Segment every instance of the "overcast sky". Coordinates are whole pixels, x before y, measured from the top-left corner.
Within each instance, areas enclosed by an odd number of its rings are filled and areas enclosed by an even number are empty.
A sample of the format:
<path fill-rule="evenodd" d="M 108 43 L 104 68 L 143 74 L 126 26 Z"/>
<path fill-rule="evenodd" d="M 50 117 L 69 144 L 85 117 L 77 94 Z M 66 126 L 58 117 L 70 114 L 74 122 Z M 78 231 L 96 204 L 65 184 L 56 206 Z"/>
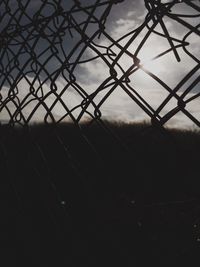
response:
<path fill-rule="evenodd" d="M 45 33 L 48 38 L 42 38 L 34 44 L 34 26 L 30 26 L 30 22 L 36 15 L 42 4 L 40 0 L 32 1 L 26 6 L 27 1 L 21 1 L 25 7 L 26 15 L 22 15 L 15 0 L 10 0 L 9 6 L 14 18 L 20 19 L 20 25 L 24 26 L 23 33 L 16 36 L 9 43 L 6 54 L 3 46 L 0 52 L 1 60 L 0 69 L 7 67 L 10 77 L 5 79 L 4 71 L 0 78 L 2 101 L 7 100 L 9 84 L 13 79 L 17 81 L 18 98 L 16 102 L 18 106 L 22 99 L 24 104 L 31 100 L 32 95 L 24 101 L 25 96 L 30 93 L 30 87 L 37 88 L 42 84 L 43 91 L 47 96 L 44 101 L 49 108 L 57 96 L 49 93 L 52 81 L 48 79 L 46 71 L 56 77 L 57 94 L 61 93 L 66 86 L 66 78 L 69 82 L 69 73 L 64 69 L 72 67 L 71 63 L 75 62 L 84 45 L 83 41 L 73 52 L 73 47 L 78 44 L 82 38 L 76 30 L 66 31 L 62 39 L 62 46 L 57 45 L 57 52 L 51 49 L 50 41 L 56 42 L 60 40 L 53 39 L 53 33 L 61 29 L 62 17 L 51 21 L 45 29 Z M 83 64 L 83 60 L 95 58 L 97 54 L 95 48 L 99 50 L 103 55 L 106 51 L 105 47 L 110 47 L 115 56 L 119 55 L 120 51 L 134 35 L 133 30 L 142 25 L 147 13 L 143 0 L 125 0 L 113 6 L 105 25 L 106 34 L 93 38 L 95 45 L 84 50 L 75 69 L 73 69 L 73 74 L 76 79 L 76 85 L 83 89 L 89 95 L 95 92 L 100 85 L 110 76 L 110 70 L 103 59 L 97 58 Z M 176 49 L 181 60 L 179 63 L 172 52 L 154 61 L 150 59 L 171 48 L 169 42 L 159 34 L 152 33 L 149 37 L 137 56 L 144 69 L 156 75 L 173 90 L 192 68 L 197 68 L 189 81 L 180 88 L 178 95 L 182 94 L 194 80 L 198 79 L 200 72 L 197 66 L 200 59 L 200 38 L 198 34 L 191 33 L 185 41 L 189 43 L 186 48 L 189 53 L 193 54 L 196 58 L 191 58 L 181 47 Z M 112 93 L 101 106 L 102 117 L 113 120 L 131 121 L 146 120 L 150 118 L 121 87 L 117 86 Z M 148 75 L 143 70 L 139 69 L 129 76 L 130 82 L 129 84 L 155 111 L 169 94 L 163 86 Z M 129 55 L 125 53 L 117 60 L 125 72 L 133 65 L 133 58 L 129 54 L 134 53 L 147 32 L 145 27 L 127 48 Z M 170 12 L 187 15 L 187 18 L 181 17 L 189 24 L 195 26 L 199 24 L 199 12 L 182 3 L 178 3 Z M 76 88 L 70 85 L 61 96 L 68 110 L 79 104 L 84 99 Z M 173 19 L 166 16 L 163 20 L 170 35 L 174 38 L 181 40 L 189 30 L 181 25 Z M 169 121 L 169 125 L 180 127 L 193 127 L 193 122 L 180 111 Z M 186 109 L 200 122 L 200 96 L 187 104 Z M 8 24 L 13 24 L 16 31 L 16 22 L 13 18 L 9 21 L 11 15 L 5 15 L 0 26 L 1 32 L 12 31 L 12 27 L 8 28 Z M 52 108 L 52 112 L 56 119 L 60 119 L 67 112 L 59 101 Z M 177 101 L 173 96 L 160 112 L 161 118 L 177 105 Z M 54 1 L 50 1 L 42 10 L 42 17 L 49 16 L 55 12 Z M 91 22 L 85 30 L 86 36 L 92 36 L 98 29 L 99 25 Z M 41 121 L 44 117 L 44 108 L 40 105 L 31 120 Z M 23 109 L 23 113 L 27 118 L 38 102 L 33 100 Z M 85 12 L 74 12 L 73 17 L 77 22 L 85 21 L 88 16 Z M 200 93 L 199 83 L 185 96 L 184 101 Z M 111 86 L 95 95 L 94 102 L 98 105 Z M 73 1 L 60 1 L 64 11 L 68 11 L 73 5 Z M 109 36 L 114 40 L 118 40 L 130 31 L 130 34 L 119 42 L 120 46 L 112 45 Z M 94 13 L 97 18 L 101 17 L 106 6 L 102 5 Z M 9 116 L 7 111 L 4 107 L 0 114 L 2 120 L 7 120 Z M 30 53 L 30 47 L 34 46 L 34 54 L 39 58 L 37 62 L 30 61 L 34 55 Z M 91 5 L 97 1 L 91 0 L 80 1 L 84 6 Z M 16 108 L 11 100 L 7 105 L 12 113 Z M 117 78 L 124 74 L 116 64 Z M 72 111 L 75 118 L 81 112 L 81 108 Z M 154 30 L 163 34 L 163 30 L 159 24 Z M 93 114 L 94 110 L 91 104 L 87 110 Z M 39 69 L 39 80 L 35 78 L 35 72 Z M 22 68 L 25 76 L 17 76 Z M 105 57 L 111 64 L 114 58 Z M 21 49 L 24 39 L 28 44 Z M 70 55 L 69 62 L 65 63 L 65 58 Z M 15 57 L 17 59 L 8 64 L 9 60 Z M 199 1 L 193 1 L 195 5 L 200 6 Z M 6 11 L 3 3 L 0 9 Z M 64 71 L 58 72 L 62 65 Z M 197 17 L 188 17 L 194 13 Z M 42 91 L 38 89 L 38 94 L 42 95 Z M 162 3 L 172 2 L 166 0 Z M 174 41 L 174 45 L 180 44 Z M 44 64 L 43 70 L 40 64 Z M 149 21 L 149 26 L 153 25 Z"/>

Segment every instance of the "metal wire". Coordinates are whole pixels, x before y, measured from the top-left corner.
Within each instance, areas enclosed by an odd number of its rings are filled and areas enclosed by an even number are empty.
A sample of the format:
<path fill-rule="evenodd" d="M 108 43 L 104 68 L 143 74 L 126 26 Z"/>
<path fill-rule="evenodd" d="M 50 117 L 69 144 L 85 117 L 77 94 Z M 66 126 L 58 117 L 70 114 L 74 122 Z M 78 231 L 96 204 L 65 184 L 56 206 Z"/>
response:
<path fill-rule="evenodd" d="M 118 87 L 122 89 L 150 118 L 153 124 L 158 124 L 162 126 L 174 117 L 178 112 L 183 112 L 195 125 L 200 126 L 198 118 L 192 112 L 187 109 L 187 105 L 198 98 L 200 94 L 198 90 L 190 94 L 199 82 L 199 75 L 200 61 L 190 50 L 189 36 L 200 36 L 199 24 L 195 25 L 189 19 L 198 18 L 200 9 L 198 1 L 167 1 L 145 0 L 144 2 L 147 12 L 143 22 L 136 29 L 132 29 L 117 40 L 110 35 L 106 28 L 106 22 L 113 6 L 124 1 L 91 1 L 85 3 L 81 1 L 69 1 L 67 4 L 61 1 L 38 1 L 35 9 L 31 1 L 16 1 L 15 5 L 10 1 L 0 1 L 1 15 L 0 13 L 1 26 L 0 41 L 1 45 L 0 58 L 0 111 L 3 115 L 1 120 L 7 120 L 9 124 L 27 124 L 39 117 L 39 121 L 58 123 L 69 119 L 78 124 L 85 115 L 92 120 L 100 120 L 102 115 L 102 106 Z M 159 77 L 145 67 L 140 60 L 139 55 L 148 40 L 155 35 L 160 36 L 167 40 L 169 48 L 152 59 L 155 61 L 172 53 L 179 63 L 185 54 L 193 60 L 194 66 L 188 73 L 175 87 L 171 87 Z M 141 94 L 138 89 L 133 86 L 134 76 L 139 70 L 157 83 L 167 94 L 166 98 L 162 101 L 156 109 Z M 83 86 L 79 78 L 81 66 L 97 59 L 101 61 L 105 68 L 105 72 L 110 74 L 91 92 Z M 184 26 L 185 34 L 179 39 L 175 38 L 170 31 L 165 18 Z M 182 2 L 194 11 L 189 14 L 175 14 L 171 10 Z M 125 56 L 133 62 L 126 70 L 121 64 L 121 60 Z M 135 43 L 138 36 L 142 37 L 134 52 L 129 48 Z M 169 109 L 167 105 L 172 99 L 176 101 L 175 107 Z M 97 41 L 104 38 L 109 45 L 100 45 Z M 56 107 L 61 110 L 60 114 L 56 114 Z M 188 85 L 190 78 L 194 78 L 192 83 Z M 167 112 L 163 115 L 162 111 L 167 107 Z M 71 99 L 75 95 L 76 103 Z M 36 116 L 40 109 L 44 110 Z M 62 85 L 58 82 L 62 78 Z M 105 96 L 100 96 L 103 91 Z M 142 33 L 146 29 L 146 34 Z"/>

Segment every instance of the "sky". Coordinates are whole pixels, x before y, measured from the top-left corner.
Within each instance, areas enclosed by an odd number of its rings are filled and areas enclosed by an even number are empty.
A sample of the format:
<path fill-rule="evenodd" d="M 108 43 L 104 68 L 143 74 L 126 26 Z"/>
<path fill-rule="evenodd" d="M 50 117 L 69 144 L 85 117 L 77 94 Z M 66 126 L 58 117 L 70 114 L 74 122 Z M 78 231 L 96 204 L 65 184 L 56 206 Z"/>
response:
<path fill-rule="evenodd" d="M 200 75 L 199 65 L 200 55 L 200 46 L 199 25 L 200 12 L 187 5 L 182 1 L 176 4 L 171 10 L 171 14 L 180 14 L 180 19 L 184 19 L 189 25 L 196 26 L 197 32 L 189 34 L 185 40 L 187 54 L 181 45 L 176 50 L 180 59 L 179 63 L 172 51 L 159 58 L 151 60 L 155 57 L 171 48 L 167 39 L 163 37 L 163 27 L 159 22 L 153 31 L 149 36 L 137 55 L 140 68 L 134 65 L 134 54 L 148 31 L 147 27 L 143 28 L 134 39 L 134 30 L 141 26 L 147 16 L 147 8 L 142 0 L 126 0 L 113 5 L 105 24 L 105 34 L 95 35 L 99 28 L 99 24 L 94 21 L 83 28 L 89 15 L 82 10 L 76 12 L 73 8 L 73 13 L 67 13 L 74 4 L 73 0 L 60 2 L 65 14 L 72 14 L 74 21 L 78 22 L 86 35 L 94 39 L 85 50 L 83 39 L 79 32 L 74 27 L 70 31 L 66 30 L 67 24 L 61 15 L 49 20 L 46 27 L 44 18 L 56 13 L 55 1 L 50 1 L 42 8 L 42 0 L 22 1 L 25 12 L 23 13 L 15 0 L 8 1 L 9 12 L 3 3 L 1 4 L 2 16 L 3 17 L 0 28 L 2 39 L 9 33 L 11 37 L 0 51 L 0 68 L 1 104 L 0 121 L 7 121 L 10 117 L 9 113 L 16 114 L 16 109 L 20 107 L 25 118 L 29 118 L 33 121 L 44 121 L 45 108 L 51 108 L 52 113 L 56 120 L 67 120 L 73 118 L 80 118 L 80 121 L 90 118 L 95 111 L 94 107 L 91 102 L 87 107 L 86 112 L 82 115 L 82 109 L 79 104 L 84 100 L 82 89 L 88 97 L 94 96 L 95 105 L 100 105 L 101 116 L 105 119 L 128 122 L 149 120 L 152 110 L 156 111 L 169 95 L 169 91 L 161 84 L 149 75 L 150 72 L 164 82 L 170 90 L 174 90 L 181 81 L 191 70 L 196 68 L 190 79 L 182 85 L 176 94 L 180 97 L 195 80 L 195 86 L 184 97 L 184 101 L 193 97 L 193 101 L 187 103 L 185 108 L 196 120 L 200 122 L 200 92 L 198 80 Z M 164 16 L 163 21 L 170 36 L 182 41 L 184 37 L 189 31 L 188 27 L 184 27 L 170 16 Z M 195 127 L 195 123 L 180 111 L 165 124 L 165 125 L 182 128 Z M 114 58 L 118 58 L 117 63 L 113 66 L 119 80 L 125 71 L 130 82 L 125 82 L 120 85 L 113 87 L 117 80 L 113 77 L 110 81 L 110 69 L 107 63 L 112 65 Z M 160 119 L 177 106 L 176 97 L 171 97 L 169 101 L 159 111 Z M 100 0 L 101 6 L 94 11 L 94 16 L 99 19 L 104 13 L 106 6 L 103 0 Z M 85 0 L 80 2 L 82 6 L 92 6 L 97 0 Z M 140 96 L 145 100 L 146 113 L 140 106 Z M 73 117 L 65 116 L 66 110 L 70 110 Z M 192 1 L 196 6 L 200 8 L 200 0 Z M 112 93 L 104 100 L 104 96 L 112 90 Z M 172 1 L 163 0 L 162 4 L 168 4 Z M 125 53 L 120 54 L 124 47 L 128 47 Z M 172 44 L 177 45 L 181 43 L 174 40 Z M 32 24 L 32 19 L 36 18 L 36 24 Z M 73 62 L 79 63 L 73 69 Z M 15 118 L 21 120 L 20 113 Z M 75 77 L 74 84 L 69 81 Z M 133 73 L 129 73 L 129 68 L 133 69 Z M 119 41 L 113 45 L 112 40 Z M 36 113 L 30 115 L 34 108 Z M 150 19 L 149 28 L 153 25 Z M 51 74 L 52 79 L 49 79 L 48 73 Z M 11 83 L 15 85 L 9 90 Z M 98 56 L 99 51 L 104 57 Z M 38 60 L 33 60 L 34 55 Z M 23 70 L 23 75 L 18 75 Z M 96 93 L 99 88 L 104 88 Z M 106 81 L 107 87 L 103 87 Z M 10 100 L 12 93 L 14 97 Z M 54 45 L 52 49 L 51 41 Z M 45 105 L 41 105 L 42 100 Z M 20 23 L 16 23 L 17 19 Z"/>

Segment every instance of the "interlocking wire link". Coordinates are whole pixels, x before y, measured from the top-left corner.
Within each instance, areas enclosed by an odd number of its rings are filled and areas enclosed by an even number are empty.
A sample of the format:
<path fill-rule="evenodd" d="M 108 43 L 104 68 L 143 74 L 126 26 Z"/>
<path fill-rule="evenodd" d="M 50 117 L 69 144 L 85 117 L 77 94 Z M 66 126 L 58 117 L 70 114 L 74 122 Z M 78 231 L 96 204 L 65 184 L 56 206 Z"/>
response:
<path fill-rule="evenodd" d="M 102 116 L 102 105 L 109 99 L 118 87 L 149 116 L 153 124 L 163 126 L 174 117 L 177 113 L 181 112 L 189 118 L 195 125 L 200 126 L 200 122 L 197 116 L 186 107 L 198 99 L 200 95 L 198 88 L 199 79 L 200 60 L 190 47 L 190 38 L 200 38 L 200 25 L 192 20 L 200 18 L 200 8 L 199 1 L 179 0 L 166 1 L 158 0 L 145 0 L 144 4 L 147 12 L 142 23 L 119 38 L 114 38 L 107 29 L 107 21 L 113 6 L 121 4 L 125 0 L 113 0 L 109 1 L 103 0 L 80 1 L 74 0 L 69 1 L 55 0 L 22 1 L 0 0 L 0 7 L 0 106 L 1 122 L 5 121 L 11 125 L 16 124 L 26 125 L 37 119 L 46 123 L 57 123 L 70 119 L 76 124 L 86 117 L 92 120 L 100 120 Z M 186 54 L 193 61 L 193 67 L 175 86 L 171 86 L 165 81 L 146 67 L 140 59 L 143 49 L 151 36 L 157 36 L 167 40 L 168 48 L 151 59 L 154 61 L 172 54 L 179 63 Z M 148 76 L 162 88 L 166 95 L 156 109 L 149 102 L 133 84 L 135 75 L 139 71 Z M 83 75 L 83 65 L 100 60 L 105 70 L 105 79 L 91 90 L 80 80 Z M 174 38 L 169 26 L 170 22 L 181 26 L 185 34 L 179 38 Z M 173 8 L 181 4 L 187 6 L 190 10 L 189 14 L 174 13 Z M 168 108 L 171 99 L 176 102 L 175 106 Z M 124 66 L 122 63 L 124 56 L 127 62 L 132 62 Z M 98 69 L 89 69 L 89 73 L 98 72 Z M 136 48 L 132 50 L 133 44 L 137 44 Z M 98 40 L 104 40 L 103 46 Z"/>

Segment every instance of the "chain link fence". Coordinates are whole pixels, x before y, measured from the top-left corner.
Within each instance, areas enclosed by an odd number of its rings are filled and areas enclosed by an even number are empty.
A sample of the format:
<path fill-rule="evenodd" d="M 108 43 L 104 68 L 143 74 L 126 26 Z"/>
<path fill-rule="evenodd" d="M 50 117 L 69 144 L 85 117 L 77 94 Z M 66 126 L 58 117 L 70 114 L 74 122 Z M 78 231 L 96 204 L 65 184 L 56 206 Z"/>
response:
<path fill-rule="evenodd" d="M 6 121 L 12 124 L 18 123 L 23 125 L 35 120 L 57 123 L 68 120 L 78 123 L 85 118 L 92 120 L 101 120 L 104 103 L 110 100 L 117 89 L 123 91 L 130 100 L 138 105 L 151 120 L 153 124 L 164 125 L 177 114 L 181 112 L 195 124 L 200 125 L 198 110 L 193 111 L 189 108 L 195 103 L 199 104 L 199 48 L 194 46 L 192 40 L 199 41 L 199 1 L 149 1 L 144 1 L 146 13 L 139 25 L 134 28 L 134 19 L 129 31 L 115 39 L 107 29 L 106 22 L 114 5 L 121 5 L 123 1 L 67 1 L 35 1 L 1 1 L 0 5 L 1 11 L 1 19 L 0 86 L 1 94 L 0 103 L 1 121 Z M 145 52 L 145 46 L 151 38 L 155 37 L 165 40 L 167 45 L 157 54 L 153 53 L 155 46 L 148 50 L 149 56 L 148 62 L 161 61 L 157 68 L 162 68 L 162 58 L 170 58 L 171 64 L 174 60 L 180 63 L 182 59 L 189 66 L 175 86 L 170 85 L 170 76 L 165 79 L 155 72 L 155 67 L 148 66 L 141 58 Z M 149 100 L 152 96 L 144 97 L 144 93 L 140 85 L 134 85 L 136 79 L 144 79 L 153 86 L 159 86 L 160 93 L 163 97 L 155 108 Z M 93 85 L 89 86 L 91 82 L 86 83 L 87 77 L 92 80 L 101 76 L 99 66 L 103 67 L 104 73 L 103 78 Z M 185 8 L 185 13 L 178 12 L 183 4 Z M 178 76 L 181 71 L 177 63 L 176 70 Z M 175 31 L 173 27 L 177 27 L 179 34 L 175 37 Z M 171 68 L 169 63 L 166 68 Z M 135 16 L 137 20 L 137 10 Z M 123 101 L 118 99 L 113 101 Z"/>
<path fill-rule="evenodd" d="M 154 261 L 170 264 L 174 258 L 177 264 L 194 261 L 198 259 L 199 225 L 198 159 L 199 137 L 192 133 L 181 137 L 172 132 L 166 134 L 165 126 L 179 114 L 184 114 L 185 118 L 199 128 L 200 123 L 199 96 L 200 65 L 199 52 L 199 33 L 200 1 L 148 0 L 135 2 L 135 7 L 143 5 L 142 12 L 137 16 L 138 9 L 129 10 L 129 20 L 123 17 L 114 23 L 112 17 L 135 1 L 124 0 L 71 0 L 67 1 L 35 0 L 1 0 L 0 8 L 0 122 L 7 125 L 0 128 L 0 153 L 1 183 L 3 203 L 2 220 L 11 229 L 15 228 L 13 221 L 18 220 L 17 232 L 19 236 L 17 246 L 21 247 L 26 244 L 22 258 L 35 264 L 47 258 L 48 266 L 67 263 L 66 246 L 72 232 L 72 203 L 73 210 L 73 236 L 80 266 L 98 266 L 97 259 L 105 266 L 105 254 L 109 255 L 111 265 L 121 260 L 121 266 L 127 266 L 124 260 L 141 263 L 144 254 Z M 118 116 L 127 104 L 132 111 L 128 118 L 133 121 L 139 110 L 144 114 L 140 118 L 149 118 L 152 126 L 148 124 L 119 125 L 111 122 L 125 117 Z M 40 241 L 43 247 L 43 255 L 40 259 Z M 32 126 L 32 122 L 43 122 L 36 127 Z M 12 127 L 19 124 L 24 127 Z M 119 33 L 119 25 L 123 26 Z M 13 257 L 6 257 L 11 261 Z M 133 249 L 135 253 L 132 259 Z"/>

